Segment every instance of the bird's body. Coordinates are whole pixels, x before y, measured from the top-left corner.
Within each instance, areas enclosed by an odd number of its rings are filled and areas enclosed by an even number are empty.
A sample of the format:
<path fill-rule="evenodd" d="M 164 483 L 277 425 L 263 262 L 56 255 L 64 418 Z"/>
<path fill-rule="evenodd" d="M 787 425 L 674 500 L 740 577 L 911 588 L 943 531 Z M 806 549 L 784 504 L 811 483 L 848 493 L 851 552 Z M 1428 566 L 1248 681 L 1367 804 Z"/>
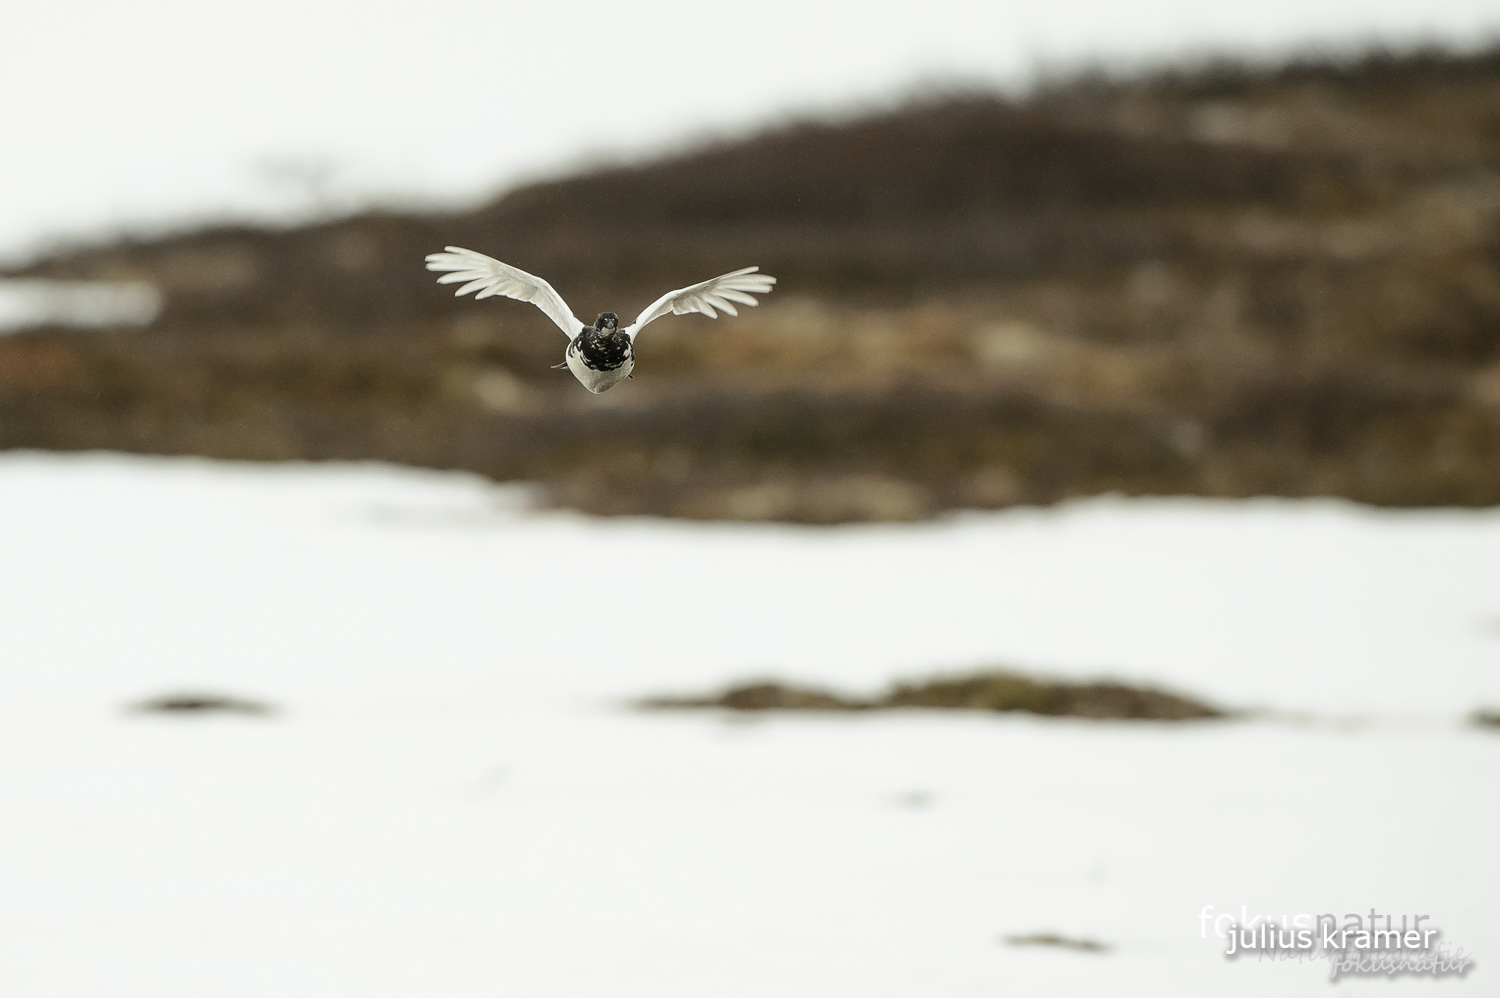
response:
<path fill-rule="evenodd" d="M 595 327 L 586 327 L 568 345 L 565 355 L 565 365 L 588 390 L 596 394 L 602 393 L 630 376 L 635 364 L 633 345 L 629 336 L 614 328 L 600 329 L 597 322 Z"/>
<path fill-rule="evenodd" d="M 457 296 L 476 290 L 476 299 L 498 294 L 535 304 L 570 338 L 563 363 L 590 392 L 601 394 L 631 376 L 635 364 L 634 339 L 645 325 L 666 314 L 701 313 L 716 319 L 716 310 L 738 315 L 734 303 L 753 306 L 758 303 L 752 295 L 768 293 L 776 278 L 757 273 L 758 267 L 747 268 L 666 294 L 641 313 L 635 322 L 621 331 L 615 313 L 601 313 L 591 327 L 578 320 L 554 289 L 545 281 L 502 262 L 470 250 L 449 246 L 445 252 L 427 256 L 427 270 L 444 273 L 438 283 L 464 283 L 456 292 Z"/>

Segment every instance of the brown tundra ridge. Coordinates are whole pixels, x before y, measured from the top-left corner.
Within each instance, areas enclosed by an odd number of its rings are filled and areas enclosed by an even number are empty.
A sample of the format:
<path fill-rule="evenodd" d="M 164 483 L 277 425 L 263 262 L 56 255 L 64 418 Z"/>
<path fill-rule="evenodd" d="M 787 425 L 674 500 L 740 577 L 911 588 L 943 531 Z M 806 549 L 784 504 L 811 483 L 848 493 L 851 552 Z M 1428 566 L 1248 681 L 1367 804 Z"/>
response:
<path fill-rule="evenodd" d="M 1097 73 L 1042 85 L 1023 99 L 976 93 L 932 95 L 852 121 L 803 121 L 641 165 L 615 165 L 514 190 L 473 210 L 443 214 L 376 211 L 289 229 L 226 227 L 57 252 L 12 272 L 34 276 L 147 279 L 164 295 L 164 311 L 151 327 L 82 333 L 40 328 L 0 338 L 0 448 L 101 449 L 261 460 L 379 459 L 539 483 L 549 502 L 594 513 L 819 523 L 916 520 L 950 510 L 1050 503 L 1085 495 L 1338 496 L 1387 507 L 1500 503 L 1500 49 L 1299 59 L 1273 68 L 1217 62 L 1118 79 Z M 549 279 L 583 318 L 607 309 L 631 316 L 663 291 L 755 262 L 781 280 L 776 292 L 738 318 L 670 317 L 642 335 L 635 381 L 590 397 L 557 364 L 564 342 L 542 313 L 520 302 L 456 300 L 422 268 L 423 256 L 449 243 L 484 251 Z"/>

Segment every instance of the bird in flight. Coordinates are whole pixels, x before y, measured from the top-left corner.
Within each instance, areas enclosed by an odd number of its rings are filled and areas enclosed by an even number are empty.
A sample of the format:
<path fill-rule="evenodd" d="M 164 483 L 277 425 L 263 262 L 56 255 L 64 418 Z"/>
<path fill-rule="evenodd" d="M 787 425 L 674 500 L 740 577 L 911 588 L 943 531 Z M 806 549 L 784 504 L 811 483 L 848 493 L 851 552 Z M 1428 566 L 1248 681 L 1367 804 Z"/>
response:
<path fill-rule="evenodd" d="M 719 310 L 736 317 L 735 303 L 751 306 L 758 304 L 754 295 L 770 293 L 776 278 L 758 273 L 759 267 L 749 267 L 663 295 L 623 330 L 618 328 L 618 316 L 611 312 L 601 313 L 591 326 L 579 320 L 548 282 L 500 261 L 468 249 L 448 245 L 445 252 L 427 255 L 427 270 L 444 273 L 438 284 L 462 283 L 455 293 L 458 297 L 475 290 L 475 300 L 498 295 L 535 304 L 570 338 L 563 363 L 588 390 L 598 395 L 631 376 L 635 361 L 633 343 L 642 328 L 662 315 L 699 312 L 715 319 Z"/>

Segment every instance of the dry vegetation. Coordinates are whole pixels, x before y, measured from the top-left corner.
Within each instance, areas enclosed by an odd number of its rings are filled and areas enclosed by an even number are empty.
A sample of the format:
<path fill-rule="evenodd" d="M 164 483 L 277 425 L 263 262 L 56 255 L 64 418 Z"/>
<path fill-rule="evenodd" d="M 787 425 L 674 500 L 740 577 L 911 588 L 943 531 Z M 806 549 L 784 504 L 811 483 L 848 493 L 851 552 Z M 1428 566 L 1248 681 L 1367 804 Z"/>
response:
<path fill-rule="evenodd" d="M 182 716 L 200 716 L 226 714 L 262 717 L 275 713 L 274 708 L 267 704 L 259 701 L 219 694 L 194 692 L 168 694 L 146 699 L 130 705 L 129 710 L 136 713 Z"/>
<path fill-rule="evenodd" d="M 948 676 L 899 683 L 885 693 L 869 698 L 842 695 L 825 690 L 767 681 L 736 686 L 709 696 L 648 698 L 640 703 L 646 709 L 690 709 L 721 708 L 738 711 L 862 711 L 904 709 L 927 709 L 1024 713 L 1097 719 L 1175 721 L 1225 718 L 1224 711 L 1186 697 L 1147 687 L 1138 687 L 1112 682 L 1077 683 L 1033 678 L 1007 671 L 988 671 L 960 676 Z"/>
<path fill-rule="evenodd" d="M 443 216 L 372 214 L 286 231 L 220 229 L 60 255 L 26 269 L 34 275 L 147 278 L 165 293 L 166 310 L 151 329 L 82 335 L 47 329 L 0 339 L 0 447 L 103 448 L 258 459 L 378 458 L 543 482 L 556 503 L 601 513 L 826 522 L 915 519 L 952 508 L 990 508 L 1091 494 L 1336 495 L 1384 505 L 1500 503 L 1500 51 L 1468 56 L 1429 53 L 1257 71 L 1227 65 L 1124 81 L 1074 79 L 1015 103 L 984 95 L 923 102 L 850 123 L 805 123 L 644 166 L 611 168 L 518 190 L 472 212 Z M 636 379 L 597 399 L 556 370 L 564 341 L 540 313 L 516 302 L 457 302 L 421 268 L 422 255 L 449 243 L 471 246 L 548 277 L 581 315 L 639 309 L 663 290 L 754 261 L 782 279 L 777 293 L 738 320 L 667 319 L 642 336 Z"/>

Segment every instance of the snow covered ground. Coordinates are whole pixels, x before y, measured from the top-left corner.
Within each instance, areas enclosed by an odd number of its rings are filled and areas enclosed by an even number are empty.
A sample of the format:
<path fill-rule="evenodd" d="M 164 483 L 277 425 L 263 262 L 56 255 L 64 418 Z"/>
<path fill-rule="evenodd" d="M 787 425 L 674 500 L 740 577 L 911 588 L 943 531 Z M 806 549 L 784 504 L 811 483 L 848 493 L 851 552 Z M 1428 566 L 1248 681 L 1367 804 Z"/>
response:
<path fill-rule="evenodd" d="M 1461 724 L 1471 708 L 1500 705 L 1500 512 L 1376 512 L 1338 503 L 1093 500 L 1051 510 L 962 516 L 930 525 L 825 529 L 600 520 L 527 510 L 524 493 L 468 477 L 371 466 L 249 466 L 185 460 L 10 453 L 0 457 L 0 991 L 27 998 L 261 996 L 839 996 L 1324 994 L 1325 965 L 1224 960 L 1199 913 L 1421 912 L 1478 961 L 1462 981 L 1344 979 L 1339 994 L 1492 993 L 1500 959 L 1495 787 L 1500 737 Z M 1224 704 L 1277 710 L 1264 720 L 1181 726 L 934 714 L 758 719 L 634 713 L 621 702 L 645 693 L 697 692 L 763 674 L 870 692 L 892 678 L 995 663 L 1060 675 L 1146 679 Z M 179 689 L 241 694 L 277 705 L 274 717 L 173 719 L 127 713 L 127 703 Z M 1108 943 L 1107 954 L 1006 946 L 1002 936 L 1049 931 Z"/>

